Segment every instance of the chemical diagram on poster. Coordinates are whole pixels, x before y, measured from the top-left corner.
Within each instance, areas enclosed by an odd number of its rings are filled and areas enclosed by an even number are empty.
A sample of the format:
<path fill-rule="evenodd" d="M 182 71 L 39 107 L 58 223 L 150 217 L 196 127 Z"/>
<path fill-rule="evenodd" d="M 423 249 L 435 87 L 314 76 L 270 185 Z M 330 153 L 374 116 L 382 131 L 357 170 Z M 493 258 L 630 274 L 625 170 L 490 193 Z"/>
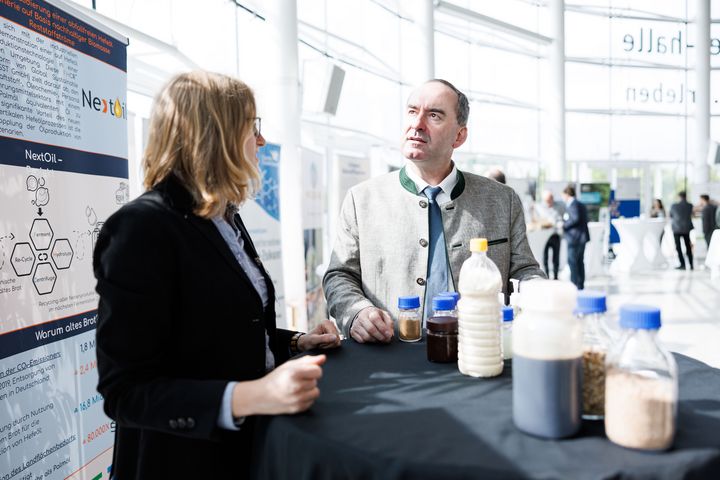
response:
<path fill-rule="evenodd" d="M 92 207 L 86 206 L 85 216 L 90 226 L 87 232 L 78 233 L 74 249 L 70 238 L 58 238 L 48 218 L 44 218 L 43 207 L 50 204 L 50 191 L 43 176 L 29 175 L 25 179 L 26 190 L 31 193 L 30 205 L 37 208 L 37 217 L 33 219 L 28 236 L 30 241 L 12 241 L 21 239 L 22 235 L 15 236 L 15 231 L 0 237 L 0 271 L 8 262 L 17 277 L 24 277 L 32 275 L 32 282 L 39 296 L 52 293 L 58 277 L 59 272 L 70 269 L 74 258 L 84 259 L 88 251 L 91 252 L 103 222 L 98 221 L 97 215 Z M 76 257 L 76 248 L 81 246 L 81 257 Z M 122 185 L 118 191 L 122 193 Z M 10 250 L 9 261 L 7 254 Z"/>
<path fill-rule="evenodd" d="M 90 227 L 91 228 L 85 231 L 74 230 L 73 233 L 76 234 L 75 247 L 75 258 L 78 260 L 84 260 L 94 249 L 101 228 L 104 222 L 98 220 L 97 214 L 93 208 L 89 206 L 86 206 L 85 211 L 85 216 Z"/>
<path fill-rule="evenodd" d="M 33 175 L 29 175 L 26 179 L 26 184 L 27 190 L 31 192 L 35 192 L 35 196 L 34 200 L 30 200 L 32 204 L 39 207 L 39 208 L 48 204 L 50 199 L 49 190 L 45 186 L 45 179 L 41 177 L 39 179 Z"/>
<path fill-rule="evenodd" d="M 19 277 L 27 276 L 32 274 L 32 281 L 38 295 L 45 295 L 52 292 L 57 278 L 56 270 L 65 270 L 70 268 L 74 253 L 69 240 L 65 238 L 56 238 L 49 220 L 44 218 L 35 218 L 29 233 L 30 242 L 16 242 L 10 257 L 10 263 L 15 273 Z"/>
<path fill-rule="evenodd" d="M 88 202 L 76 197 L 71 202 L 66 199 L 66 177 L 56 184 L 57 173 L 37 171 L 24 173 L 13 185 L 18 188 L 13 194 L 24 194 L 24 199 L 17 198 L 17 207 L 11 211 L 5 224 L 0 224 L 0 278 L 10 275 L 4 281 L 9 283 L 0 289 L 9 288 L 12 279 L 24 279 L 27 288 L 35 289 L 38 295 L 47 295 L 56 292 L 69 273 L 77 268 L 89 269 L 88 263 L 92 258 L 92 253 L 108 212 L 112 213 L 117 207 L 129 201 L 129 183 L 124 179 L 109 180 L 104 190 L 110 194 L 105 202 Z M 65 199 L 60 206 L 59 199 Z"/>
<path fill-rule="evenodd" d="M 129 189 L 129 185 L 125 182 L 120 182 L 119 186 L 115 193 L 115 200 L 117 205 L 123 205 L 129 201 L 130 192 Z"/>

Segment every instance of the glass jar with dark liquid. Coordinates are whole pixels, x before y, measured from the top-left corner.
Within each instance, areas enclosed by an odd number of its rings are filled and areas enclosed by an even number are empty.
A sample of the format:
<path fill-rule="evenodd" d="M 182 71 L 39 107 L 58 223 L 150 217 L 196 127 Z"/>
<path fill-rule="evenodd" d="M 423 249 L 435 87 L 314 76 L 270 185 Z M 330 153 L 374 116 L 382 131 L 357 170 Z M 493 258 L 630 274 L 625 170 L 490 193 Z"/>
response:
<path fill-rule="evenodd" d="M 457 316 L 453 315 L 454 304 L 455 302 L 453 298 L 437 296 L 433 300 L 433 305 L 434 315 L 427 320 L 427 335 L 426 339 L 427 345 L 427 357 L 429 361 L 443 363 L 456 362 L 458 358 L 458 321 Z"/>

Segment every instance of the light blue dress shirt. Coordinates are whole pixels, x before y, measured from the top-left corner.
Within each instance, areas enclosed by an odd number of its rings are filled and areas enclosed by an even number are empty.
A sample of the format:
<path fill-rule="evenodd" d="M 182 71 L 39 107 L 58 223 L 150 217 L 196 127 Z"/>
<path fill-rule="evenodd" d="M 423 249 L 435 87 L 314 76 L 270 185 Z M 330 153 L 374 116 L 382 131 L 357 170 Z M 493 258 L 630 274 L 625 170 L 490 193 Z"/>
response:
<path fill-rule="evenodd" d="M 227 221 L 223 216 L 212 218 L 212 220 L 216 227 L 261 298 L 263 307 L 267 307 L 269 299 L 265 278 L 259 268 L 244 249 L 244 241 L 240 232 L 232 223 Z M 234 420 L 232 416 L 232 390 L 237 382 L 228 382 L 224 392 L 220 412 L 218 418 L 218 425 L 222 428 L 230 430 L 239 430 L 239 426 L 244 422 L 244 418 Z M 266 372 L 274 369 L 275 361 L 273 354 L 269 346 L 269 336 L 265 331 L 265 366 Z M 230 211 L 231 218 L 235 211 Z"/>

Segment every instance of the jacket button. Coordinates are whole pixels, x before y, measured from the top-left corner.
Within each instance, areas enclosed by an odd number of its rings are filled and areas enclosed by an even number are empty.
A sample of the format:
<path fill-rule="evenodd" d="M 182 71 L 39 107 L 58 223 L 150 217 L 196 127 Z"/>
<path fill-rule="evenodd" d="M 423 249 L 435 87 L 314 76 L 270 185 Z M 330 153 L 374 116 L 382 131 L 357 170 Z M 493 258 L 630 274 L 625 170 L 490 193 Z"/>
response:
<path fill-rule="evenodd" d="M 169 425 L 171 429 L 177 429 L 178 425 L 178 423 L 175 419 L 171 419 L 170 421 L 169 419 Z"/>
<path fill-rule="evenodd" d="M 194 428 L 196 423 L 195 422 L 194 418 L 190 417 L 186 419 L 187 423 L 187 427 L 190 429 L 192 429 Z"/>
<path fill-rule="evenodd" d="M 253 323 L 257 323 L 260 322 L 260 319 L 258 318 L 254 318 L 250 321 Z"/>
<path fill-rule="evenodd" d="M 425 281 L 423 278 L 417 278 L 416 281 L 417 284 L 421 286 L 424 286 L 426 282 Z"/>
<path fill-rule="evenodd" d="M 422 247 L 427 247 L 428 245 L 428 241 L 424 239 L 421 239 L 420 238 L 419 243 Z"/>
<path fill-rule="evenodd" d="M 425 200 L 420 200 L 419 202 L 419 206 L 422 208 L 427 208 L 428 204 Z"/>
<path fill-rule="evenodd" d="M 177 421 L 178 428 L 181 429 L 185 429 L 187 425 L 186 422 L 187 421 L 183 418 L 179 418 Z"/>

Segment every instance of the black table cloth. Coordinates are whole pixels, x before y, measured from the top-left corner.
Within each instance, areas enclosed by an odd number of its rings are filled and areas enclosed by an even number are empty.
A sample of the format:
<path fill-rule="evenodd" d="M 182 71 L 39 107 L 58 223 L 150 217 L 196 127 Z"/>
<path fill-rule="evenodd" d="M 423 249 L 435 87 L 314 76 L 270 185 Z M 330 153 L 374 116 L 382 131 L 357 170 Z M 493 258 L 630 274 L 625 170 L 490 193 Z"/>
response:
<path fill-rule="evenodd" d="M 670 479 L 689 478 L 720 479 L 720 371 L 681 355 L 676 355 L 680 376 L 677 430 L 673 446 L 669 451 L 657 453 L 630 450 L 614 445 L 605 437 L 603 422 L 584 421 L 580 432 L 570 439 L 548 440 L 525 435 L 515 427 L 512 420 L 511 362 L 507 361 L 502 375 L 491 379 L 477 379 L 460 375 L 455 364 L 436 364 L 427 361 L 425 343 L 406 344 L 395 341 L 389 345 L 362 345 L 345 340 L 340 349 L 329 352 L 320 386 L 321 396 L 308 412 L 293 416 L 260 417 L 256 425 L 253 476 L 259 479 L 431 479 L 538 478 L 598 479 L 603 478 Z"/>

